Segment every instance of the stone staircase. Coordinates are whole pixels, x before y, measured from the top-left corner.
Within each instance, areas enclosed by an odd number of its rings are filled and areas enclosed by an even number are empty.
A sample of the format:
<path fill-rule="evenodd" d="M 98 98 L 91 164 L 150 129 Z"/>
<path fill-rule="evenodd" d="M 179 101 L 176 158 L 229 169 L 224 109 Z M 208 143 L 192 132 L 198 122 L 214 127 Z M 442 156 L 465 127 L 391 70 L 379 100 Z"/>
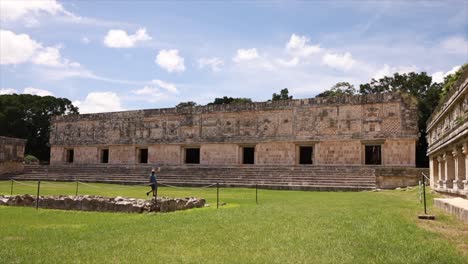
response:
<path fill-rule="evenodd" d="M 214 166 L 192 165 L 183 165 L 181 166 L 164 166 L 158 176 L 159 183 L 181 186 L 203 186 L 219 182 L 221 186 L 249 187 L 258 184 L 259 188 L 301 190 L 317 190 L 328 191 L 345 190 L 354 191 L 376 189 L 375 169 L 371 167 L 357 166 L 263 166 L 256 165 L 252 166 Z M 101 164 L 83 165 L 73 164 L 75 165 L 26 165 L 23 174 L 11 176 L 2 176 L 3 180 L 12 178 L 18 180 L 39 180 L 92 182 L 138 184 L 147 183 L 147 178 L 151 170 L 152 165 L 105 165 Z"/>

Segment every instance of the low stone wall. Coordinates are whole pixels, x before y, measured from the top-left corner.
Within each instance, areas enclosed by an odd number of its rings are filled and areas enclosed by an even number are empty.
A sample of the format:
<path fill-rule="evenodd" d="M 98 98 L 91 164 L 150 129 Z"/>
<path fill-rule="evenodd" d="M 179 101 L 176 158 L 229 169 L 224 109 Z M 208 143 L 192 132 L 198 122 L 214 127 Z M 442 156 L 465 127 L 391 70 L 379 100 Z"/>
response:
<path fill-rule="evenodd" d="M 458 197 L 456 198 L 434 198 L 434 205 L 439 208 L 450 214 L 454 215 L 455 216 L 459 219 L 467 223 L 468 223 L 468 200 Z"/>
<path fill-rule="evenodd" d="M 15 175 L 23 173 L 24 167 L 23 163 L 22 162 L 14 161 L 9 161 L 1 162 L 0 160 L 0 175 Z"/>
<path fill-rule="evenodd" d="M 191 197 L 187 198 L 172 198 L 158 197 L 157 201 L 131 198 L 118 197 L 110 198 L 98 196 L 85 195 L 83 196 L 39 196 L 39 208 L 67 210 L 95 211 L 104 212 L 119 212 L 132 213 L 155 212 L 170 212 L 178 210 L 183 210 L 195 208 L 200 208 L 205 206 L 205 199 Z M 11 206 L 27 206 L 32 207 L 36 205 L 36 196 L 27 195 L 7 196 L 0 195 L 0 205 Z"/>
<path fill-rule="evenodd" d="M 413 186 L 418 185 L 419 180 L 421 180 L 421 173 L 425 173 L 429 177 L 429 168 L 422 168 L 400 167 L 381 167 L 379 168 L 375 168 L 376 184 L 377 188 L 382 189 L 392 189 L 400 187 Z"/>

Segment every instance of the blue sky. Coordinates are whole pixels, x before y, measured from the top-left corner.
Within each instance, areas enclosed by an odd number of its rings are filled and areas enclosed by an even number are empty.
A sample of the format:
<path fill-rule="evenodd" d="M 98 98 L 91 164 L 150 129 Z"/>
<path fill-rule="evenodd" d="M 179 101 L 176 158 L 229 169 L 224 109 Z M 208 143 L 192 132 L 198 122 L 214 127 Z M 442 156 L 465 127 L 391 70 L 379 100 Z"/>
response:
<path fill-rule="evenodd" d="M 468 1 L 429 2 L 401 1 L 388 2 L 380 1 L 320 1 L 298 2 L 286 1 L 166 2 L 144 1 L 20 1 L 1 0 L 0 5 L 1 34 L 0 39 L 0 94 L 14 93 L 48 94 L 68 98 L 80 107 L 81 112 L 92 112 L 171 107 L 182 101 L 191 100 L 203 104 L 221 96 L 248 97 L 256 101 L 271 99 L 271 94 L 287 87 L 295 98 L 312 97 L 340 81 L 347 81 L 356 85 L 396 72 L 426 71 L 439 81 L 458 66 L 468 61 Z"/>

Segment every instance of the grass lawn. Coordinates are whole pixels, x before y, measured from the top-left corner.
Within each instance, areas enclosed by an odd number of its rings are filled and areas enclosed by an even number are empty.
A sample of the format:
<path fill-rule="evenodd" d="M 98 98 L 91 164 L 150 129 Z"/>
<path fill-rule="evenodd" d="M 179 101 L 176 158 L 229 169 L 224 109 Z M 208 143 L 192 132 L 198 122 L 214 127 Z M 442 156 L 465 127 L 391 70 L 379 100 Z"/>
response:
<path fill-rule="evenodd" d="M 211 207 L 163 214 L 129 214 L 67 211 L 0 206 L 0 263 L 468 263 L 468 226 L 445 215 L 430 206 L 429 211 L 437 214 L 437 221 L 425 222 L 415 219 L 423 209 L 418 200 L 417 190 L 372 192 L 311 192 L 259 190 L 259 205 L 255 204 L 255 189 L 232 188 L 220 190 L 221 201 L 228 204 L 216 209 L 216 189 L 188 189 L 160 188 L 160 195 L 175 197 L 196 196 L 206 198 Z M 142 187 L 128 188 L 116 185 L 92 184 L 100 188 L 79 184 L 79 194 L 91 194 L 143 198 L 148 188 Z M 52 183 L 42 182 L 40 194 L 75 194 L 75 183 Z M 14 194 L 33 193 L 37 192 L 34 182 L 25 182 L 31 186 L 15 184 Z M 10 182 L 0 182 L 0 194 L 10 194 Z"/>

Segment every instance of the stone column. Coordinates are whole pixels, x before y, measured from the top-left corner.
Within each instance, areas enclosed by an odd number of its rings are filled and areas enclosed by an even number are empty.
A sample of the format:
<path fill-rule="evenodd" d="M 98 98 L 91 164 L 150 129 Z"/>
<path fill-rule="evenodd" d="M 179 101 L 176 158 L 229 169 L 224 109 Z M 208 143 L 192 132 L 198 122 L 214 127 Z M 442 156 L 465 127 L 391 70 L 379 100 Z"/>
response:
<path fill-rule="evenodd" d="M 453 187 L 454 173 L 454 165 L 453 156 L 449 151 L 448 153 L 444 153 L 443 157 L 445 165 L 445 180 L 443 183 L 445 189 L 450 189 Z"/>
<path fill-rule="evenodd" d="M 464 166 L 464 160 L 465 158 L 461 151 L 456 147 L 455 146 L 452 152 L 454 164 L 454 172 L 453 189 L 454 191 L 463 190 L 463 184 L 462 179 L 463 181 L 465 167 Z"/>
<path fill-rule="evenodd" d="M 439 189 L 443 189 L 443 182 L 445 181 L 445 177 L 444 172 L 445 174 L 445 167 L 444 169 L 445 164 L 444 160 L 442 156 L 438 156 L 437 159 L 439 165 L 438 168 L 438 182 L 437 186 Z"/>
<path fill-rule="evenodd" d="M 463 147 L 462 148 L 462 153 L 464 156 L 464 164 L 463 162 L 464 168 L 464 174 L 461 180 L 464 186 L 465 193 L 468 195 L 468 143 L 464 143 Z M 462 158 L 463 160 L 463 157 Z"/>
<path fill-rule="evenodd" d="M 431 188 L 436 189 L 438 185 L 439 177 L 439 164 L 436 157 L 431 156 L 429 160 L 430 162 L 430 182 Z"/>

